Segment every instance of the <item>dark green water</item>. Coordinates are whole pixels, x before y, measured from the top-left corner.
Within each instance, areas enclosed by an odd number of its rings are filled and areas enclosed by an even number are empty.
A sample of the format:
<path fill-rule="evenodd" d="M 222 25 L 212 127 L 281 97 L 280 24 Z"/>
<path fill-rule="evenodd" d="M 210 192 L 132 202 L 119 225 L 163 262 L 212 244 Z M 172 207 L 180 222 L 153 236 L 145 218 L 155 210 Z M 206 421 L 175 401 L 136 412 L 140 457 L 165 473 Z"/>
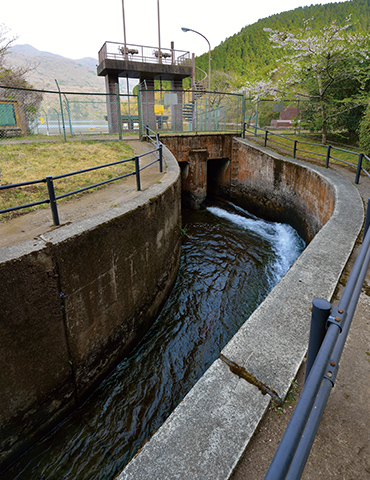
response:
<path fill-rule="evenodd" d="M 112 479 L 125 465 L 140 447 L 164 421 L 204 372 L 218 356 L 220 351 L 289 268 L 304 248 L 304 243 L 290 226 L 263 221 L 230 204 L 223 203 L 203 211 L 183 211 L 183 224 L 187 234 L 183 242 L 181 264 L 175 285 L 161 313 L 145 337 L 132 354 L 121 362 L 110 376 L 104 381 L 90 400 L 46 438 L 35 446 L 7 472 L 0 476 L 5 479 L 56 479 L 85 480 Z"/>

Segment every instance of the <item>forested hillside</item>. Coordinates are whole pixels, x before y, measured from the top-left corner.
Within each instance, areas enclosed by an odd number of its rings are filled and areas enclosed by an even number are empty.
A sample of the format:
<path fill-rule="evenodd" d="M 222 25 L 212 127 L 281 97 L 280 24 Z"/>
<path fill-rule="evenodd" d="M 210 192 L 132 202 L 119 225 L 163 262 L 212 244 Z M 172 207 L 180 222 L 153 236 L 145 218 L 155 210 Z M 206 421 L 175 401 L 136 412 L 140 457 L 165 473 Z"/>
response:
<path fill-rule="evenodd" d="M 279 57 L 280 50 L 271 48 L 267 32 L 263 28 L 278 30 L 283 28 L 296 29 L 302 26 L 304 20 L 314 17 L 318 30 L 336 19 L 339 24 L 344 24 L 350 15 L 354 30 L 359 31 L 370 31 L 370 0 L 352 0 L 346 2 L 302 7 L 265 18 L 245 27 L 239 32 L 224 41 L 212 51 L 212 71 L 221 71 L 247 77 L 262 74 L 274 67 L 276 61 Z M 208 70 L 208 52 L 196 59 L 196 65 L 206 71 Z M 245 14 L 247 19 L 247 6 Z"/>

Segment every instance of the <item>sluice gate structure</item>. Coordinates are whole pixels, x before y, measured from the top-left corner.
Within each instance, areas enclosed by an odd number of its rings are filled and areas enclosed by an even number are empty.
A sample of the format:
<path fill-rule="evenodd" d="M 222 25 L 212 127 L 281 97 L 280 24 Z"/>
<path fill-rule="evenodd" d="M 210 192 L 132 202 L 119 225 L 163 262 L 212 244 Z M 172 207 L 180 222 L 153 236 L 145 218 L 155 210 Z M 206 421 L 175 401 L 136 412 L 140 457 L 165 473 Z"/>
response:
<path fill-rule="evenodd" d="M 330 170 L 288 159 L 233 135 L 162 136 L 166 169 L 165 181 L 151 187 L 137 200 L 74 224 L 62 226 L 42 238 L 0 249 L 0 270 L 7 282 L 0 295 L 2 318 L 0 329 L 2 364 L 13 368 L 2 368 L 0 383 L 3 393 L 0 405 L 2 464 L 9 462 L 70 411 L 104 376 L 151 320 L 171 287 L 179 262 L 181 184 L 183 199 L 195 208 L 201 208 L 208 192 L 221 196 L 264 217 L 291 223 L 309 243 L 299 259 L 223 350 L 222 355 L 241 367 L 283 400 L 307 350 L 310 313 L 308 308 L 315 297 L 331 298 L 362 227 L 363 205 L 355 187 Z M 157 432 L 120 474 L 119 479 L 225 479 L 229 477 L 269 404 L 270 396 L 262 394 L 259 388 L 234 374 L 223 360 L 216 360 Z"/>

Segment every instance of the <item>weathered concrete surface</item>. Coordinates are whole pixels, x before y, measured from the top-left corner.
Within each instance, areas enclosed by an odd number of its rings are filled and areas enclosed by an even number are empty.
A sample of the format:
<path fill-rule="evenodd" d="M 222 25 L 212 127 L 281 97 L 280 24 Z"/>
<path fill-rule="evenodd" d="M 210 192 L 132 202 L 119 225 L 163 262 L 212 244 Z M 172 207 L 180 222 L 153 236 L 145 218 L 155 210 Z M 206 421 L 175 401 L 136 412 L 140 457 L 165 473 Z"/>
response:
<path fill-rule="evenodd" d="M 331 298 L 343 269 L 352 250 L 363 222 L 363 204 L 355 188 L 348 182 L 336 174 L 322 168 L 293 161 L 294 165 L 300 166 L 329 186 L 334 198 L 334 212 L 294 265 L 223 350 L 223 354 L 240 365 L 274 390 L 283 398 L 296 374 L 307 349 L 310 315 L 309 308 L 314 297 Z M 256 387 L 235 376 L 224 362 L 216 360 L 162 426 L 118 477 L 119 480 L 177 479 L 186 480 L 223 480 L 229 478 L 268 405 L 271 398 L 262 395 Z M 267 155 L 266 149 L 258 149 L 261 155 Z M 286 161 L 277 154 L 272 154 L 275 159 Z"/>
<path fill-rule="evenodd" d="M 102 213 L 46 233 L 38 238 L 0 249 L 0 274 L 2 288 L 0 294 L 0 463 L 9 460 L 19 450 L 48 429 L 70 409 L 75 407 L 107 373 L 136 341 L 154 318 L 176 276 L 180 258 L 180 231 L 181 219 L 180 196 L 180 172 L 176 160 L 168 150 L 164 149 L 166 172 L 160 183 L 155 183 L 134 199 L 116 206 Z"/>
<path fill-rule="evenodd" d="M 178 160 L 181 170 L 182 186 L 182 203 L 190 208 L 197 209 L 201 208 L 207 196 L 208 188 L 208 161 L 216 159 L 232 159 L 233 140 L 236 134 L 205 134 L 203 135 L 161 135 L 161 140 L 170 150 Z M 230 182 L 230 178 L 228 178 L 228 182 L 228 186 Z M 225 178 L 218 180 L 222 182 Z"/>
<path fill-rule="evenodd" d="M 272 220 L 291 224 L 303 238 L 310 240 L 329 219 L 334 209 L 334 201 L 333 188 L 328 180 L 313 169 L 304 168 L 293 161 L 288 162 L 266 149 L 261 148 L 256 151 L 255 147 L 245 140 L 236 138 L 233 143 L 233 150 L 230 168 L 230 175 L 225 169 L 223 185 L 230 198 L 234 200 L 241 206 L 253 211 L 259 216 Z M 232 181 L 229 187 L 229 177 Z"/>

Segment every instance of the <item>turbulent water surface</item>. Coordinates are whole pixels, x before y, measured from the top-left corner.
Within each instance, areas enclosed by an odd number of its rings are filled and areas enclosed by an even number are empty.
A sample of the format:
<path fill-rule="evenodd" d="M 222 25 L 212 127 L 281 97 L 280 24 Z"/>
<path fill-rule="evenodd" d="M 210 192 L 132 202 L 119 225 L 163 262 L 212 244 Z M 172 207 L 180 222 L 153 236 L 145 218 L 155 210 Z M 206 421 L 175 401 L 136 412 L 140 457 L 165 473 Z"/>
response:
<path fill-rule="evenodd" d="M 220 351 L 289 268 L 304 248 L 304 242 L 290 226 L 261 220 L 234 205 L 223 203 L 197 212 L 183 211 L 184 237 L 181 264 L 175 285 L 161 313 L 145 337 L 129 358 L 124 359 L 85 405 L 30 451 L 4 475 L 4 479 L 70 479 L 87 480 L 110 479 L 121 470 L 138 449 L 163 422 L 203 373 L 217 357 Z"/>

